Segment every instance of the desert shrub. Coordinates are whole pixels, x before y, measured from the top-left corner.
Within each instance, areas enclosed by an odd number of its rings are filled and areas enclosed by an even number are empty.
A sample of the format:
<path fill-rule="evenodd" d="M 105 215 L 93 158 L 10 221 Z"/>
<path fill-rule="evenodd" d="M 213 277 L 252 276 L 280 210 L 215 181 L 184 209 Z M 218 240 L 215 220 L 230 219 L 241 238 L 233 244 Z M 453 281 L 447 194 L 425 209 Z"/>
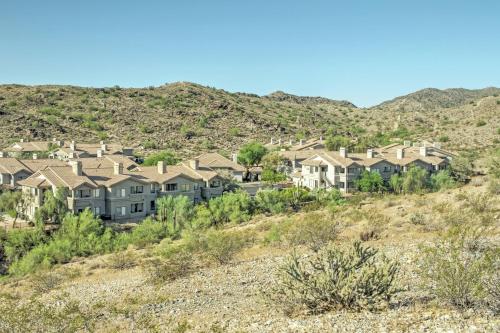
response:
<path fill-rule="evenodd" d="M 492 262 L 493 267 L 492 268 L 492 273 L 484 278 L 482 282 L 485 290 L 486 296 L 484 301 L 487 306 L 497 314 L 500 313 L 500 261 L 497 255 L 495 262 Z"/>
<path fill-rule="evenodd" d="M 486 122 L 483 120 L 479 120 L 476 124 L 477 127 L 481 127 L 486 125 Z"/>
<path fill-rule="evenodd" d="M 454 157 L 450 164 L 450 169 L 451 173 L 455 179 L 461 182 L 465 182 L 469 180 L 472 175 L 474 175 L 474 171 L 473 160 L 471 156 L 463 155 Z"/>
<path fill-rule="evenodd" d="M 124 270 L 129 269 L 137 265 L 137 257 L 135 253 L 130 250 L 125 251 L 119 251 L 112 254 L 108 257 L 107 263 L 110 268 L 117 270 Z"/>
<path fill-rule="evenodd" d="M 22 300 L 0 294 L 0 313 L 3 313 L 0 317 L 0 331 L 5 332 L 64 332 L 93 331 L 97 320 L 96 316 L 92 312 L 85 309 L 76 301 L 58 298 L 55 302 L 59 304 L 58 306 L 48 306 L 42 300 L 32 299 Z"/>
<path fill-rule="evenodd" d="M 241 223 L 249 220 L 253 210 L 253 202 L 247 192 L 241 191 L 237 191 L 233 193 L 228 193 L 220 197 L 214 198 L 209 201 L 207 206 L 209 211 L 208 217 L 211 225 L 220 225 L 231 222 L 236 223 Z M 200 212 L 204 214 L 208 212 Z"/>
<path fill-rule="evenodd" d="M 209 230 L 206 234 L 204 254 L 210 259 L 215 261 L 221 264 L 225 264 L 231 261 L 234 255 L 245 246 L 249 239 L 242 233 L 217 230 Z"/>
<path fill-rule="evenodd" d="M 424 247 L 421 269 L 428 289 L 438 300 L 460 308 L 469 308 L 484 304 L 488 296 L 483 284 L 498 268 L 500 257 L 497 250 L 491 250 L 484 238 L 483 234 L 485 230 L 469 226 L 460 225 L 454 227 L 432 245 Z"/>
<path fill-rule="evenodd" d="M 417 212 L 410 215 L 409 219 L 410 223 L 417 225 L 425 225 L 426 220 L 425 216 L 421 213 L 419 213 Z"/>
<path fill-rule="evenodd" d="M 283 213 L 286 209 L 286 204 L 282 195 L 280 191 L 272 190 L 259 190 L 255 197 L 255 202 L 258 210 L 265 213 L 276 214 Z"/>
<path fill-rule="evenodd" d="M 117 246 L 122 249 L 126 248 L 129 244 L 133 245 L 139 248 L 145 247 L 151 244 L 157 243 L 167 236 L 167 230 L 165 225 L 149 217 L 140 222 L 130 233 L 123 233 L 119 235 L 117 242 Z"/>
<path fill-rule="evenodd" d="M 32 275 L 30 279 L 31 285 L 34 291 L 41 294 L 46 293 L 52 290 L 57 288 L 66 280 L 67 276 L 58 272 L 50 271 L 44 272 L 38 272 Z"/>
<path fill-rule="evenodd" d="M 156 258 L 150 261 L 147 266 L 148 280 L 154 284 L 162 284 L 190 274 L 193 269 L 193 259 L 192 254 L 184 250 L 171 253 L 167 258 Z"/>
<path fill-rule="evenodd" d="M 366 230 L 360 232 L 359 237 L 361 241 L 366 242 L 372 240 L 377 239 L 380 237 L 379 233 L 376 229 L 372 228 L 370 228 Z"/>
<path fill-rule="evenodd" d="M 302 245 L 307 247 L 313 251 L 316 252 L 329 243 L 337 238 L 339 231 L 339 222 L 324 216 L 319 213 L 309 213 L 302 218 L 298 219 L 289 225 L 288 229 L 285 234 L 285 238 L 288 243 L 293 246 Z"/>
<path fill-rule="evenodd" d="M 399 291 L 395 284 L 398 271 L 398 264 L 378 254 L 378 250 L 364 246 L 356 242 L 346 250 L 333 247 L 327 248 L 311 257 L 301 259 L 294 253 L 279 270 L 278 279 L 278 285 L 272 290 L 270 297 L 285 307 L 287 311 L 305 310 L 310 313 L 319 313 L 339 309 L 374 309 L 388 303 L 393 296 Z"/>
<path fill-rule="evenodd" d="M 494 207 L 493 203 L 495 199 L 487 193 L 483 194 L 479 193 L 477 194 L 470 193 L 464 197 L 465 199 L 462 205 L 465 208 L 471 211 L 476 214 L 481 214 L 490 212 Z"/>
<path fill-rule="evenodd" d="M 13 263 L 9 268 L 10 273 L 16 275 L 23 275 L 32 272 L 38 268 L 49 268 L 54 264 L 67 262 L 72 258 L 76 256 L 87 256 L 93 254 L 101 254 L 111 251 L 114 247 L 114 236 L 111 229 L 104 228 L 100 219 L 94 217 L 92 212 L 88 209 L 78 215 L 68 214 L 63 220 L 60 228 L 48 242 L 39 244 L 28 252 L 21 258 Z"/>
<path fill-rule="evenodd" d="M 44 232 L 39 227 L 34 229 L 14 229 L 6 233 L 5 240 L 3 244 L 6 260 L 9 262 L 13 262 L 20 259 L 22 257 L 32 249 L 43 242 L 45 238 Z"/>
<path fill-rule="evenodd" d="M 448 170 L 442 170 L 437 173 L 432 175 L 431 178 L 431 186 L 434 191 L 438 191 L 442 190 L 449 189 L 456 187 L 456 182 Z"/>

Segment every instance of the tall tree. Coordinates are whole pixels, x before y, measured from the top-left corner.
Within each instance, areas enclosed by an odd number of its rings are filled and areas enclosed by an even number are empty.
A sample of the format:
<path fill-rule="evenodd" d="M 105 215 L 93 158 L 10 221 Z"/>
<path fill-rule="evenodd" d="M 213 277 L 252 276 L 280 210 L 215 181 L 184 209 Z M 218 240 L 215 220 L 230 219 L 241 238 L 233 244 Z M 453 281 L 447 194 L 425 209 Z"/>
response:
<path fill-rule="evenodd" d="M 259 165 L 263 157 L 267 154 L 267 149 L 260 143 L 254 141 L 246 144 L 241 148 L 239 152 L 237 157 L 238 163 L 242 164 L 247 170 L 247 178 L 249 175 L 249 170 L 251 167 Z"/>

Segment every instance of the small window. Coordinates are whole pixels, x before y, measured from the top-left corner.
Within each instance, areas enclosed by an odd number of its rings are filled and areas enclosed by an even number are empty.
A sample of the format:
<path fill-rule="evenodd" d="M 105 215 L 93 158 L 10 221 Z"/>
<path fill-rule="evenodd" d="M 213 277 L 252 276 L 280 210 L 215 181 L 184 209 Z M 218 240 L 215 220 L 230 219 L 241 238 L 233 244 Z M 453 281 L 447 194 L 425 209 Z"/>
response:
<path fill-rule="evenodd" d="M 98 198 L 100 195 L 100 189 L 96 189 L 94 192 L 94 197 Z"/>
<path fill-rule="evenodd" d="M 124 188 L 122 189 L 121 190 L 121 197 L 125 197 L 126 195 L 126 189 Z"/>
<path fill-rule="evenodd" d="M 136 204 L 131 204 L 131 213 L 135 213 L 142 212 L 143 210 L 143 203 L 134 203 Z"/>
<path fill-rule="evenodd" d="M 126 207 L 121 207 L 121 212 L 122 216 L 125 216 L 126 214 Z"/>
<path fill-rule="evenodd" d="M 190 191 L 191 189 L 191 188 L 190 184 L 182 184 L 181 187 L 181 191 L 186 192 Z"/>
<path fill-rule="evenodd" d="M 150 209 L 151 211 L 155 211 L 156 209 L 155 201 L 153 199 L 150 203 Z"/>
<path fill-rule="evenodd" d="M 166 191 L 177 191 L 177 183 L 172 183 L 170 184 L 166 184 Z"/>
<path fill-rule="evenodd" d="M 100 215 L 100 207 L 95 207 L 94 210 L 94 212 L 96 216 Z"/>

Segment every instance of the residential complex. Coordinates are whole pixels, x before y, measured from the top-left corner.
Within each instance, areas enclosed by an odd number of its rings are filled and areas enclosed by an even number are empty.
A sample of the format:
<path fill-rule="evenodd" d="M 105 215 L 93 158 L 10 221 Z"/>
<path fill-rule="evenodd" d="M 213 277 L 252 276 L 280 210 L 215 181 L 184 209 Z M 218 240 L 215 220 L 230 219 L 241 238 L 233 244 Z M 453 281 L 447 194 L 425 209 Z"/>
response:
<path fill-rule="evenodd" d="M 346 148 L 341 148 L 337 151 L 319 151 L 297 164 L 292 160 L 292 167 L 291 178 L 296 186 L 303 186 L 311 189 L 322 188 L 337 188 L 346 193 L 356 191 L 356 181 L 361 175 L 364 170 L 378 172 L 386 182 L 393 174 L 405 172 L 413 165 L 418 166 L 432 173 L 446 168 L 455 155 L 440 148 L 438 144 L 431 145 L 427 144 L 413 145 L 407 140 L 403 144 L 394 144 L 380 148 L 368 149 L 365 154 L 357 153 L 349 153 Z"/>

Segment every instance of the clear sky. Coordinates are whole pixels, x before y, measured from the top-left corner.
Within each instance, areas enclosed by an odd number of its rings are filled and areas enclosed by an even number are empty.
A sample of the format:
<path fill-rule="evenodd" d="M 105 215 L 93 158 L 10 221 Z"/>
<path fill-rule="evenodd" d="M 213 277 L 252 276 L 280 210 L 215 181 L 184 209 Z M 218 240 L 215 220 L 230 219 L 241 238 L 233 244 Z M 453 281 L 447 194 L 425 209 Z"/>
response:
<path fill-rule="evenodd" d="M 364 0 L 339 1 L 223 0 L 174 1 L 80 0 L 12 1 L 4 0 L 0 2 L 0 83 L 41 84 L 67 84 L 100 87 L 104 86 L 141 87 L 179 81 L 190 81 L 232 91 L 266 94 L 279 90 L 300 95 L 323 96 L 336 99 L 347 99 L 360 106 L 367 106 L 426 87 L 447 88 L 451 87 L 480 88 L 488 86 L 500 86 L 500 1 L 496 0 Z"/>

